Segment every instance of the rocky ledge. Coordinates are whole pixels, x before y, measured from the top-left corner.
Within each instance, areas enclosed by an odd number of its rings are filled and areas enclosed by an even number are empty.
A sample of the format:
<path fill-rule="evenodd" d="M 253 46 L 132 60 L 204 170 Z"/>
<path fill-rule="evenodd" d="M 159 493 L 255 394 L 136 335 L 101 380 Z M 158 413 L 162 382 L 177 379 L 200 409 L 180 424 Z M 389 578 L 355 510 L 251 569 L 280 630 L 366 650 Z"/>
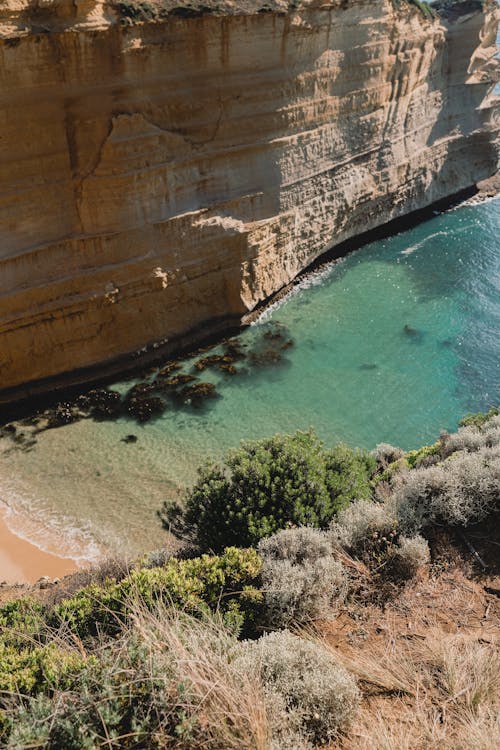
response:
<path fill-rule="evenodd" d="M 232 324 L 283 287 L 326 250 L 339 243 L 484 180 L 497 171 L 499 156 L 499 99 L 491 93 L 498 76 L 495 42 L 499 13 L 493 0 L 440 3 L 433 12 L 403 0 L 216 2 L 61 0 L 6 0 L 0 10 L 0 160 L 1 164 L 0 241 L 0 401 L 8 401 L 65 379 L 86 378 L 152 346 L 170 348 Z"/>

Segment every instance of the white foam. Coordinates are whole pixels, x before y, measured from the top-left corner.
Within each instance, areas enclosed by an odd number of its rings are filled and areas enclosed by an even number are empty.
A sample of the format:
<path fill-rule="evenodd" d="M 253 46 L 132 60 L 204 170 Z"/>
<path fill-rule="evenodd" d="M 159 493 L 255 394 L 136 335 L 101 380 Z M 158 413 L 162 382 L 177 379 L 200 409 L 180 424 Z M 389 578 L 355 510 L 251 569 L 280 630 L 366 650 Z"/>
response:
<path fill-rule="evenodd" d="M 11 532 L 44 552 L 63 558 L 73 560 L 78 566 L 96 562 L 103 558 L 105 551 L 97 542 L 93 536 L 90 527 L 84 528 L 75 527 L 73 520 L 63 514 L 57 514 L 45 508 L 43 502 L 16 488 L 11 483 L 2 478 L 0 490 L 0 505 L 3 510 L 4 521 Z"/>
<path fill-rule="evenodd" d="M 479 194 L 474 196 L 473 196 L 457 206 L 452 209 L 454 211 L 462 207 L 467 206 L 476 206 L 485 203 L 489 203 L 500 199 L 500 194 L 496 194 L 492 196 L 486 196 Z"/>
<path fill-rule="evenodd" d="M 280 308 L 292 298 L 304 290 L 320 285 L 324 279 L 328 277 L 334 267 L 340 264 L 345 259 L 341 258 L 327 262 L 317 269 L 306 274 L 282 297 L 264 308 L 263 312 L 249 325 L 253 326 L 260 325 L 268 321 L 276 310 Z"/>
<path fill-rule="evenodd" d="M 443 231 L 439 231 L 426 237 L 420 241 L 400 252 L 401 255 L 409 255 L 426 245 L 430 241 L 435 238 L 439 236 L 447 236 L 449 232 Z"/>

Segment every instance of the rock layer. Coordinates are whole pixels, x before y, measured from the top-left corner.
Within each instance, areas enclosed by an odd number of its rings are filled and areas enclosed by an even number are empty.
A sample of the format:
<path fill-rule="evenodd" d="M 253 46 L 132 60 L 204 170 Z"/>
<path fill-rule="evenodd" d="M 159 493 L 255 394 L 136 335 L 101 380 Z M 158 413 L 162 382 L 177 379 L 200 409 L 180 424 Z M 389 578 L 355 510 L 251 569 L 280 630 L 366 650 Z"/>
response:
<path fill-rule="evenodd" d="M 152 9 L 148 17 L 123 17 L 133 3 L 59 0 L 7 0 L 0 11 L 0 194 L 0 401 L 19 396 L 38 381 L 63 375 L 69 382 L 81 368 L 100 367 L 159 342 L 169 347 L 234 322 L 289 282 L 324 251 L 337 243 L 466 188 L 497 171 L 499 156 L 499 99 L 491 94 L 499 70 L 494 59 L 498 12 L 493 0 L 458 2 L 432 19 L 403 0 L 396 7 L 388 0 L 352 0 L 345 2 L 274 3 L 266 13 L 252 0 L 234 10 L 229 2 L 216 13 L 187 14 L 160 0 L 140 7 Z"/>

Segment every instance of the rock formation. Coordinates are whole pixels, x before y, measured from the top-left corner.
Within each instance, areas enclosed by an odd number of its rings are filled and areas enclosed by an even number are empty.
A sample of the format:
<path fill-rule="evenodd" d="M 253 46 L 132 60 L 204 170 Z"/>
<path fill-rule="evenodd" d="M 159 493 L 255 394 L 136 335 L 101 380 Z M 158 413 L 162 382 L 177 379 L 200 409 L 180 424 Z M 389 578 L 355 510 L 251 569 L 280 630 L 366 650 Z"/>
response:
<path fill-rule="evenodd" d="M 405 0 L 280 0 L 204 1 L 203 7 L 167 0 L 137 3 L 94 0 L 6 0 L 0 4 L 0 390 L 4 401 L 55 383 L 57 378 L 90 378 L 108 366 L 121 367 L 128 355 L 153 345 L 171 347 L 234 322 L 285 285 L 330 246 L 477 183 L 497 170 L 499 150 L 498 98 L 491 93 L 499 72 L 494 59 L 498 12 L 493 0 L 456 2 L 432 17 Z"/>

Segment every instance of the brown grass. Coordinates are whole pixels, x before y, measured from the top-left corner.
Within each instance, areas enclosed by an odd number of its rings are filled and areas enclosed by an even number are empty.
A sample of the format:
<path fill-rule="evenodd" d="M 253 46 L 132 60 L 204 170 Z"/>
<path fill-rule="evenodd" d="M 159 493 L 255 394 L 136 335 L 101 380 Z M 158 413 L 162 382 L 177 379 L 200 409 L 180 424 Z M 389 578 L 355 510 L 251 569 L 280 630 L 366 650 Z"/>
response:
<path fill-rule="evenodd" d="M 361 708 L 346 737 L 334 746 L 343 750 L 462 750 L 490 750 L 500 745 L 500 600 L 486 591 L 496 582 L 468 579 L 458 568 L 412 582 L 384 607 L 354 604 L 346 608 L 337 622 L 321 626 L 319 635 L 340 662 L 358 678 L 363 694 Z"/>
<path fill-rule="evenodd" d="M 153 612 L 144 607 L 136 608 L 133 618 L 133 628 L 147 645 L 153 659 L 157 653 L 168 653 L 177 684 L 184 684 L 190 686 L 185 695 L 186 704 L 181 706 L 187 716 L 197 716 L 200 723 L 201 743 L 194 741 L 193 747 L 206 747 L 233 750 L 265 750 L 269 747 L 266 709 L 262 692 L 262 687 L 257 670 L 243 674 L 232 666 L 231 656 L 235 648 L 235 640 L 217 619 L 208 618 L 200 621 L 170 608 L 159 609 Z"/>

